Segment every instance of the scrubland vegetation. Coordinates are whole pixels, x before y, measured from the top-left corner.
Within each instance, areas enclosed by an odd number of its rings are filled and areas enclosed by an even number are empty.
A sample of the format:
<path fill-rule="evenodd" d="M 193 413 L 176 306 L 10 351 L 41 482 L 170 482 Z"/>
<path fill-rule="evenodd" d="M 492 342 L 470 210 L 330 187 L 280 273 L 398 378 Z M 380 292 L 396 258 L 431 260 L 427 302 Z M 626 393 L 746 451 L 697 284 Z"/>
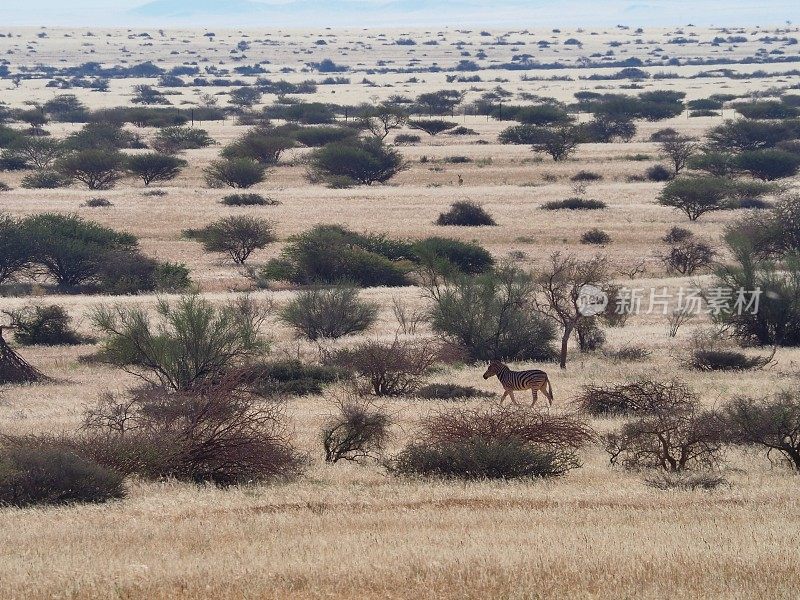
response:
<path fill-rule="evenodd" d="M 13 30 L 0 36 L 0 515 L 5 549 L 0 556 L 0 594 L 4 597 L 237 597 L 539 598 L 600 597 L 791 598 L 800 586 L 800 495 L 800 353 L 800 75 L 796 26 L 769 29 L 409 32 L 398 38 L 374 31 L 317 33 L 160 31 Z M 529 392 L 517 392 L 518 404 L 500 404 L 501 384 L 480 377 L 490 359 L 547 371 L 556 397 L 552 407 L 530 406 Z M 741 290 L 760 290 L 758 310 L 734 310 Z M 587 310 L 581 299 L 588 288 L 608 300 Z M 717 309 L 693 311 L 689 296 Z M 633 309 L 636 288 L 647 293 Z"/>

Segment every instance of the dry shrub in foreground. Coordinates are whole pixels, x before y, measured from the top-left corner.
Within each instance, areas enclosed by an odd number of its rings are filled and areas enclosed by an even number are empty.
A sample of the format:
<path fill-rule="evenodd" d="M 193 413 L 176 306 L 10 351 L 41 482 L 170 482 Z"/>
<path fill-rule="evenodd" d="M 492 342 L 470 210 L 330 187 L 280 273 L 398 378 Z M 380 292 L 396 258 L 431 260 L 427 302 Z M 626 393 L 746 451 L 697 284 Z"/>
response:
<path fill-rule="evenodd" d="M 613 385 L 583 385 L 581 393 L 576 400 L 576 404 L 584 411 L 594 416 L 611 416 L 638 413 L 650 413 L 663 407 L 676 406 L 685 407 L 696 401 L 696 397 L 685 384 L 677 380 L 663 381 L 645 378 L 641 378 L 628 383 Z"/>
<path fill-rule="evenodd" d="M 392 424 L 392 417 L 383 409 L 374 405 L 368 398 L 352 389 L 344 389 L 331 398 L 336 410 L 327 416 L 321 432 L 326 462 L 334 463 L 340 460 L 356 461 L 369 458 L 379 459 L 390 436 L 390 428 Z"/>
<path fill-rule="evenodd" d="M 409 444 L 387 465 L 393 473 L 470 479 L 489 478 L 549 477 L 561 475 L 580 465 L 575 451 L 594 439 L 594 434 L 588 425 L 572 416 L 554 416 L 541 414 L 527 408 L 494 405 L 487 407 L 468 408 L 464 407 L 433 413 L 423 420 L 416 441 Z"/>
<path fill-rule="evenodd" d="M 265 401 L 251 391 L 249 378 L 237 371 L 225 375 L 218 381 L 195 386 L 190 390 L 175 392 L 160 388 L 148 388 L 123 398 L 108 397 L 87 412 L 84 426 L 87 434 L 83 441 L 83 451 L 99 463 L 120 472 L 151 478 L 171 477 L 180 480 L 228 485 L 295 476 L 302 470 L 304 460 L 292 445 L 281 403 Z"/>
<path fill-rule="evenodd" d="M 5 437 L 0 444 L 0 505 L 26 506 L 37 504 L 64 504 L 76 502 L 101 502 L 125 496 L 123 476 L 63 447 L 42 445 L 42 440 L 35 437 Z"/>
<path fill-rule="evenodd" d="M 604 436 L 604 443 L 612 464 L 619 462 L 625 467 L 631 469 L 653 468 L 671 472 L 679 472 L 696 469 L 712 469 L 718 467 L 722 461 L 722 453 L 726 440 L 725 423 L 718 413 L 702 409 L 696 395 L 680 384 L 675 384 L 666 394 L 650 398 L 658 398 L 658 402 L 645 407 L 646 411 L 624 425 L 617 431 Z"/>
<path fill-rule="evenodd" d="M 789 392 L 781 392 L 772 397 L 759 399 L 745 398 L 734 398 L 724 408 L 724 414 L 727 422 L 729 440 L 734 443 L 766 450 L 768 459 L 773 451 L 777 452 L 791 467 L 800 473 L 800 394 Z"/>
<path fill-rule="evenodd" d="M 691 491 L 699 489 L 707 490 L 711 490 L 724 485 L 730 485 L 727 479 L 718 473 L 709 472 L 687 473 L 674 473 L 661 471 L 650 475 L 644 478 L 644 483 L 650 487 L 665 491 L 670 490 Z"/>

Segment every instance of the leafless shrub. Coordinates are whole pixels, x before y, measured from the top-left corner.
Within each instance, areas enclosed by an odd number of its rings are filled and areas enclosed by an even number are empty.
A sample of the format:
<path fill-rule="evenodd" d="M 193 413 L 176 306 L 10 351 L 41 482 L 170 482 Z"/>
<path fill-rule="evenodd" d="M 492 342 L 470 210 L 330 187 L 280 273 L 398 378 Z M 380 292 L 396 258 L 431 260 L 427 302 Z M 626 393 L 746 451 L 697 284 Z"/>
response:
<path fill-rule="evenodd" d="M 418 327 L 427 319 L 423 311 L 412 309 L 401 299 L 397 297 L 392 297 L 392 307 L 393 313 L 399 325 L 398 332 L 404 335 L 414 335 Z"/>
<path fill-rule="evenodd" d="M 493 404 L 479 407 L 460 406 L 433 412 L 424 418 L 420 428 L 419 437 L 436 443 L 463 440 L 472 438 L 493 439 L 505 439 L 512 438 L 543 446 L 575 450 L 580 448 L 594 439 L 594 433 L 587 423 L 572 415 L 551 415 L 537 412 L 526 406 Z"/>
<path fill-rule="evenodd" d="M 377 406 L 367 397 L 354 390 L 345 389 L 333 396 L 330 400 L 334 403 L 335 411 L 328 416 L 322 428 L 322 439 L 326 462 L 335 463 L 341 460 L 356 461 L 371 458 L 378 460 L 382 454 L 389 439 L 392 418 L 385 410 Z"/>
<path fill-rule="evenodd" d="M 364 381 L 371 392 L 378 396 L 396 396 L 413 394 L 420 386 L 435 364 L 446 358 L 443 354 L 443 346 L 430 340 L 418 341 L 401 340 L 397 338 L 389 344 L 375 340 L 362 343 L 351 349 L 342 349 L 335 352 L 325 360 L 330 363 L 353 372 Z"/>
<path fill-rule="evenodd" d="M 610 416 L 639 413 L 652 413 L 664 407 L 677 407 L 683 409 L 693 404 L 697 399 L 696 395 L 683 383 L 677 380 L 663 381 L 645 378 L 641 378 L 624 384 L 600 386 L 590 385 L 583 386 L 582 391 L 576 400 L 577 405 L 584 411 L 594 416 Z"/>
<path fill-rule="evenodd" d="M 644 483 L 649 486 L 664 491 L 670 490 L 691 491 L 699 489 L 706 490 L 712 490 L 722 486 L 730 486 L 729 481 L 723 476 L 718 473 L 712 472 L 682 473 L 674 473 L 661 471 L 652 474 L 644 478 Z"/>
<path fill-rule="evenodd" d="M 682 308 L 684 309 L 675 309 L 667 316 L 668 330 L 668 338 L 675 338 L 681 326 L 691 320 L 694 315 L 688 309 Z"/>
<path fill-rule="evenodd" d="M 153 478 L 172 477 L 181 480 L 201 482 L 210 481 L 220 486 L 296 475 L 301 469 L 304 462 L 292 445 L 285 424 L 282 405 L 276 402 L 266 402 L 250 390 L 249 380 L 239 372 L 230 372 L 214 382 L 207 382 L 184 391 L 172 391 L 157 387 L 144 388 L 120 399 L 107 396 L 86 412 L 84 424 L 85 436 L 83 452 L 102 465 L 123 473 Z"/>
<path fill-rule="evenodd" d="M 679 472 L 695 469 L 712 469 L 720 466 L 725 440 L 725 429 L 723 419 L 715 412 L 701 409 L 697 397 L 684 387 L 684 391 L 661 399 L 657 405 L 649 407 L 648 411 L 622 426 L 618 431 L 604 436 L 604 444 L 613 464 L 620 462 L 625 468 L 632 469 L 652 468 L 672 472 Z"/>

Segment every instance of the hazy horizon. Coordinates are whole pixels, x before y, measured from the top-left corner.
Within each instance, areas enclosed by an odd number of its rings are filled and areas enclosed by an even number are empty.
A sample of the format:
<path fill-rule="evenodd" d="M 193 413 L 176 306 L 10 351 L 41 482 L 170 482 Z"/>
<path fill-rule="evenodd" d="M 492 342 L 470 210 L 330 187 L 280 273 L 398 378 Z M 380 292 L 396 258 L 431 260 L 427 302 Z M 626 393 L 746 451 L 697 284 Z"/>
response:
<path fill-rule="evenodd" d="M 60 0 L 12 0 L 11 5 L 2 9 L 2 23 L 7 26 L 112 26 L 221 27 L 275 27 L 301 28 L 325 26 L 340 27 L 378 26 L 391 27 L 437 26 L 441 27 L 465 25 L 477 26 L 508 25 L 530 28 L 560 26 L 606 27 L 618 24 L 652 26 L 716 25 L 721 26 L 775 25 L 800 19 L 800 3 L 783 0 L 766 0 L 760 3 L 735 3 L 716 0 L 681 0 L 669 2 L 664 0 L 616 0 L 601 3 L 582 0 L 556 3 L 545 1 L 499 0 L 487 8 L 475 0 L 440 1 L 400 0 L 195 0 L 119 0 L 112 2 L 97 0 L 74 0 L 67 6 Z"/>

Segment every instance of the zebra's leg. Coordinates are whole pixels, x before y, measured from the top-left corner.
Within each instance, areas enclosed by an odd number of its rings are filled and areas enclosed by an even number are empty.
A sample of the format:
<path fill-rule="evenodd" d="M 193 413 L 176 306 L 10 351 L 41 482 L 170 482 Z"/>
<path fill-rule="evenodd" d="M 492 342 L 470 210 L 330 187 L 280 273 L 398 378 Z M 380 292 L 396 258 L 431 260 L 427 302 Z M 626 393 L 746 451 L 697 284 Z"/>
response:
<path fill-rule="evenodd" d="M 537 403 L 538 397 L 537 389 L 534 387 L 531 388 L 532 400 L 532 407 L 535 407 L 536 403 Z"/>
<path fill-rule="evenodd" d="M 500 402 L 501 407 L 506 397 L 509 393 L 509 390 L 505 389 L 504 388 L 504 393 L 501 397 Z"/>
<path fill-rule="evenodd" d="M 508 390 L 509 395 L 510 393 L 511 402 L 516 405 L 517 405 L 517 402 L 514 395 L 514 391 L 512 390 Z"/>

